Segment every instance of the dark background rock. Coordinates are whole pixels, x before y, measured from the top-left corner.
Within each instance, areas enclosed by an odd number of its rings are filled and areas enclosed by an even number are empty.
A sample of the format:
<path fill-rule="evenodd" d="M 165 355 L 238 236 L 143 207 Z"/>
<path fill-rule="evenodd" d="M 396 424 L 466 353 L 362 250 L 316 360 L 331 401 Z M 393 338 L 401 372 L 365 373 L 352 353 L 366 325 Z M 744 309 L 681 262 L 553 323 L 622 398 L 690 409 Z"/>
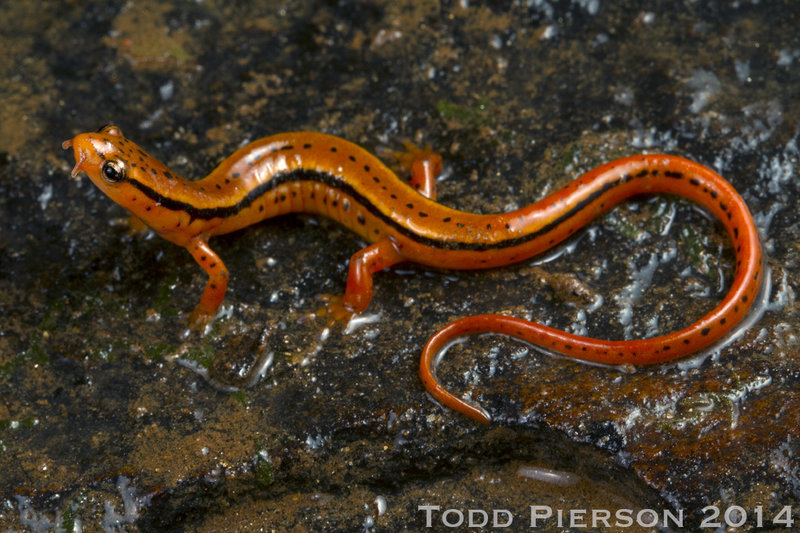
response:
<path fill-rule="evenodd" d="M 58 2 L 2 2 L 0 81 L 0 459 L 0 530 L 287 531 L 416 531 L 425 527 L 425 507 L 510 511 L 519 530 L 528 529 L 531 504 L 561 509 L 650 509 L 685 513 L 687 527 L 698 527 L 707 507 L 743 506 L 753 527 L 760 508 L 765 527 L 789 505 L 800 520 L 800 364 L 798 360 L 798 217 L 800 6 L 795 2 L 614 2 L 580 1 L 474 3 L 400 2 Z M 409 264 L 377 275 L 370 322 L 350 333 L 302 318 L 320 306 L 316 296 L 343 292 L 348 259 L 361 245 L 351 233 L 333 223 L 309 217 L 284 217 L 211 242 L 233 273 L 224 317 L 207 337 L 186 333 L 184 315 L 198 300 L 206 278 L 185 251 L 151 235 L 130 233 L 122 211 L 89 183 L 67 178 L 73 162 L 60 141 L 111 122 L 183 176 L 200 178 L 242 143 L 279 131 L 306 129 L 336 134 L 375 150 L 397 149 L 408 139 L 440 151 L 447 162 L 438 197 L 445 204 L 475 212 L 505 211 L 534 201 L 599 163 L 641 151 L 666 151 L 708 164 L 726 176 L 746 199 L 763 234 L 772 280 L 757 322 L 729 344 L 699 358 L 625 373 L 546 356 L 510 338 L 483 336 L 451 349 L 439 373 L 450 388 L 479 399 L 497 420 L 486 428 L 433 404 L 417 380 L 418 357 L 426 338 L 450 319 L 478 312 L 506 312 L 605 338 L 638 338 L 686 326 L 720 300 L 732 276 L 732 252 L 721 226 L 686 202 L 664 197 L 638 199 L 613 210 L 544 263 L 537 260 L 485 273 L 437 272 Z M 275 363 L 255 386 L 230 392 L 258 364 L 254 353 L 264 332 Z M 528 466 L 559 470 L 566 487 L 525 478 Z M 632 292 L 641 289 L 629 326 L 621 323 Z M 659 263 L 652 280 L 635 281 L 653 260 Z M 553 518 L 543 530 L 559 530 Z"/>

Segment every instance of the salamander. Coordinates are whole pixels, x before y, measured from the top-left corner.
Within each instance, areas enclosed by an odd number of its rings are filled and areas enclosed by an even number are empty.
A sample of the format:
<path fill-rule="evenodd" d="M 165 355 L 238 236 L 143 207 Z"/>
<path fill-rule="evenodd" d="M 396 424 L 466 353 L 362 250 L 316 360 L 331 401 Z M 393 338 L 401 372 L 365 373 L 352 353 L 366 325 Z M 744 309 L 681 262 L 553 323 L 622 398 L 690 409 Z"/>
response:
<path fill-rule="evenodd" d="M 434 178 L 441 168 L 440 156 L 421 150 L 410 161 L 412 179 L 406 183 L 378 159 L 360 147 L 336 136 L 307 132 L 283 133 L 257 140 L 235 151 L 206 177 L 197 181 L 186 181 L 127 138 L 112 124 L 95 132 L 80 134 L 62 144 L 64 149 L 73 148 L 76 163 L 71 176 L 83 171 L 99 189 L 162 237 L 186 249 L 209 276 L 201 298 L 189 317 L 192 324 L 202 328 L 216 313 L 225 295 L 229 274 L 223 262 L 207 243 L 211 237 L 238 230 L 274 216 L 298 212 L 322 215 L 339 222 L 372 244 L 355 253 L 350 260 L 345 292 L 338 304 L 345 315 L 365 311 L 372 297 L 374 273 L 404 261 L 445 269 L 486 269 L 523 261 L 559 244 L 601 214 L 634 195 L 661 193 L 680 195 L 704 206 L 724 224 L 735 249 L 736 270 L 732 285 L 722 301 L 698 321 L 678 331 L 641 340 L 611 341 L 579 336 L 524 320 L 500 315 L 479 315 L 462 318 L 443 327 L 425 344 L 420 362 L 420 378 L 436 400 L 480 421 L 489 422 L 488 412 L 449 393 L 435 378 L 436 355 L 454 338 L 480 332 L 495 332 L 509 335 L 574 358 L 613 365 L 659 363 L 700 351 L 726 335 L 745 316 L 757 294 L 764 265 L 757 229 L 745 202 L 728 182 L 705 166 L 677 156 L 658 154 L 636 155 L 609 162 L 585 173 L 549 196 L 514 211 L 497 214 L 466 213 L 437 203 Z"/>

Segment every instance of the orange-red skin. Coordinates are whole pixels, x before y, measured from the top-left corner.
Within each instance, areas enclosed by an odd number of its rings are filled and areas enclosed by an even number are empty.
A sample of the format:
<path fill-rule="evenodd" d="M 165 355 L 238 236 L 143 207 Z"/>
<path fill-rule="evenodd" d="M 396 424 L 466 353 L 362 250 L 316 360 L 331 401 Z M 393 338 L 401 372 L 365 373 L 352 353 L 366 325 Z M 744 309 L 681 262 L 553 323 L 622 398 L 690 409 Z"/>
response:
<path fill-rule="evenodd" d="M 435 377 L 435 355 L 453 339 L 470 333 L 493 332 L 507 334 L 575 358 L 608 364 L 650 364 L 675 359 L 705 348 L 724 336 L 745 316 L 757 294 L 764 267 L 758 233 L 747 206 L 730 184 L 709 168 L 679 157 L 659 154 L 633 156 L 613 161 L 590 171 L 540 201 L 508 213 L 485 215 L 461 212 L 436 203 L 434 178 L 442 163 L 437 154 L 421 151 L 409 162 L 413 175 L 410 185 L 400 179 L 373 155 L 343 139 L 323 134 L 305 132 L 277 134 L 254 142 L 236 151 L 201 181 L 185 181 L 123 136 L 117 127 L 108 126 L 95 133 L 82 133 L 63 144 L 74 149 L 76 164 L 72 176 L 83 170 L 103 192 L 166 239 L 187 249 L 210 278 L 191 319 L 197 325 L 203 325 L 215 315 L 225 295 L 229 271 L 207 243 L 210 237 L 238 230 L 274 216 L 295 212 L 321 214 L 339 222 L 374 244 L 352 255 L 343 305 L 351 312 L 365 311 L 372 297 L 372 274 L 399 262 L 408 261 L 445 269 L 474 269 L 491 268 L 525 260 L 563 241 L 597 216 L 626 199 L 639 194 L 665 193 L 680 195 L 703 205 L 722 221 L 733 241 L 737 264 L 733 283 L 724 300 L 699 320 L 682 330 L 645 340 L 611 341 L 578 336 L 528 321 L 500 315 L 475 315 L 452 322 L 436 333 L 424 347 L 420 364 L 421 381 L 438 401 L 480 421 L 489 422 L 487 412 L 456 397 L 440 386 Z M 104 177 L 103 170 L 110 162 L 123 170 L 125 179 L 114 183 Z"/>

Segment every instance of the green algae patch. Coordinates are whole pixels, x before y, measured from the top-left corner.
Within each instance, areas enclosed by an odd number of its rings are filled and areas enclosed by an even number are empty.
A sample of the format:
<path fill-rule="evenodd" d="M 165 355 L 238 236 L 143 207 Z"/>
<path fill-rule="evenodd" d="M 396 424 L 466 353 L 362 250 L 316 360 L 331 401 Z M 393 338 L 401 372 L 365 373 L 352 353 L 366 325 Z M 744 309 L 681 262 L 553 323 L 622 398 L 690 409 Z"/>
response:
<path fill-rule="evenodd" d="M 719 276 L 718 268 L 714 259 L 714 255 L 708 252 L 703 236 L 691 225 L 686 224 L 681 227 L 680 234 L 682 242 L 682 248 L 684 252 L 688 257 L 691 265 L 699 273 L 712 279 L 717 279 Z"/>
<path fill-rule="evenodd" d="M 156 343 L 158 344 L 145 345 L 144 350 L 145 355 L 148 359 L 155 360 L 160 360 L 174 353 L 178 348 L 176 345 L 168 343 Z"/>
<path fill-rule="evenodd" d="M 210 345 L 205 344 L 188 347 L 182 357 L 182 358 L 193 362 L 206 369 L 210 369 L 215 359 L 216 350 Z"/>
<path fill-rule="evenodd" d="M 476 103 L 471 106 L 463 106 L 444 100 L 439 100 L 436 104 L 437 111 L 442 118 L 449 121 L 454 121 L 466 126 L 474 127 L 495 126 L 496 124 L 494 120 L 490 118 L 491 113 L 490 108 L 490 101 L 486 99 L 479 99 Z"/>

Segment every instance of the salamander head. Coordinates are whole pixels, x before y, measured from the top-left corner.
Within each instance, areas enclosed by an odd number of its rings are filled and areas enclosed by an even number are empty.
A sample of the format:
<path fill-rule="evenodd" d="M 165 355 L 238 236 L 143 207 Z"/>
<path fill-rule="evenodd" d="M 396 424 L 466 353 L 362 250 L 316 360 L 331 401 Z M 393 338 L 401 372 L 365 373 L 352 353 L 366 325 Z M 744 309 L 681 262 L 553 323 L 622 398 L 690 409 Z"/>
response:
<path fill-rule="evenodd" d="M 137 147 L 123 136 L 121 130 L 117 127 L 110 124 L 92 133 L 84 133 L 66 141 L 61 145 L 65 149 L 73 148 L 76 163 L 70 176 L 77 179 L 79 172 L 84 171 L 95 184 L 104 191 L 108 193 L 108 188 L 113 187 L 127 180 L 131 165 L 128 163 Z"/>
<path fill-rule="evenodd" d="M 76 163 L 70 175 L 76 179 L 81 171 L 85 172 L 94 184 L 115 201 L 130 209 L 126 202 L 131 186 L 143 186 L 159 190 L 167 190 L 180 180 L 167 167 L 124 136 L 119 128 L 113 125 L 107 125 L 94 132 L 80 134 L 62 144 L 63 149 L 73 148 Z"/>
<path fill-rule="evenodd" d="M 62 144 L 64 149 L 73 148 L 76 163 L 71 175 L 76 178 L 80 172 L 85 172 L 94 184 L 113 201 L 129 211 L 146 224 L 162 234 L 166 229 L 163 222 L 164 208 L 162 204 L 190 189 L 190 185 L 134 143 L 124 137 L 118 127 L 109 125 L 96 132 L 80 134 Z M 171 202 L 180 204 L 180 198 Z"/>

